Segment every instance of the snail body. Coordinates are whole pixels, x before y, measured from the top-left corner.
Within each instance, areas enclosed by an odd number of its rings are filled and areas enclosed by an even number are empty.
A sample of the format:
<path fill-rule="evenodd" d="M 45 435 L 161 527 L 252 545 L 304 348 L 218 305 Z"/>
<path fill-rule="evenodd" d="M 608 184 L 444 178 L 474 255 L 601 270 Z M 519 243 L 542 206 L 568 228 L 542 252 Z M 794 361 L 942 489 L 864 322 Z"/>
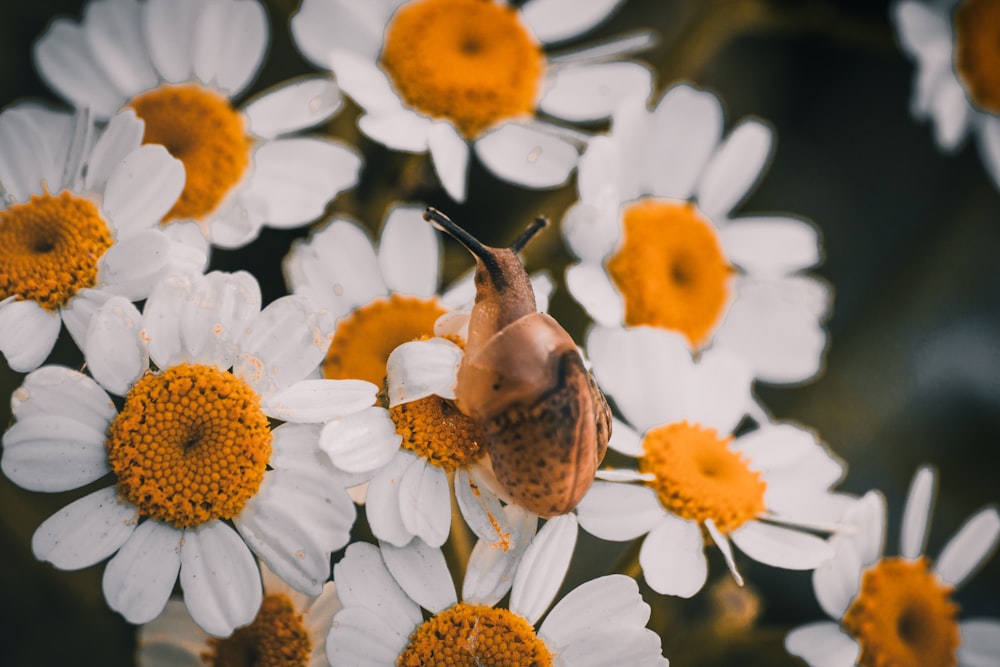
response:
<path fill-rule="evenodd" d="M 611 415 L 606 400 L 594 382 L 569 334 L 550 315 L 538 312 L 528 276 L 516 253 L 547 224 L 540 217 L 507 249 L 485 246 L 435 209 L 428 209 L 424 217 L 464 245 L 476 257 L 476 299 L 470 316 L 469 331 L 455 389 L 457 407 L 480 426 L 496 478 L 513 501 L 544 518 L 570 512 L 589 489 L 610 437 Z"/>

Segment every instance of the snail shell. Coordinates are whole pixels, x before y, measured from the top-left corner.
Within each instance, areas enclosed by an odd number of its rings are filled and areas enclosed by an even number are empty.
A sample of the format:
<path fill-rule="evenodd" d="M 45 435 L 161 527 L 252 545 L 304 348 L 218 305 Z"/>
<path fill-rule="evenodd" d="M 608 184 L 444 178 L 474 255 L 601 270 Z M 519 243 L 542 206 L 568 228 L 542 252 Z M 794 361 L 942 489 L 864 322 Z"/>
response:
<path fill-rule="evenodd" d="M 605 452 L 611 429 L 611 413 L 606 401 L 589 373 L 571 336 L 549 315 L 538 312 L 529 279 L 516 253 L 548 223 L 543 219 L 536 220 L 509 248 L 488 248 L 434 209 L 428 209 L 424 216 L 465 245 L 476 258 L 476 300 L 472 310 L 466 347 L 458 372 L 455 404 L 481 427 L 496 478 L 514 502 L 544 518 L 570 512 L 590 487 Z"/>

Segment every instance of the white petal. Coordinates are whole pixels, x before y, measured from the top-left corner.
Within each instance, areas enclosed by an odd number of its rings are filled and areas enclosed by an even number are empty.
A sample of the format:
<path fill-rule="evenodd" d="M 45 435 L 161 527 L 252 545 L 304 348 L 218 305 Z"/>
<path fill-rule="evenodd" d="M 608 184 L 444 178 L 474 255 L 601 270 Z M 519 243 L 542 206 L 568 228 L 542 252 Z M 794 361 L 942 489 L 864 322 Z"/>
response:
<path fill-rule="evenodd" d="M 323 422 L 357 412 L 374 404 L 378 388 L 369 382 L 358 380 L 336 380 L 308 379 L 297 382 L 288 388 L 272 394 L 263 400 L 262 406 L 266 414 L 274 418 L 299 423 L 314 423 Z"/>
<path fill-rule="evenodd" d="M 618 452 L 633 457 L 639 457 L 643 455 L 644 451 L 641 435 L 625 423 L 612 416 L 612 433 L 608 445 L 609 447 Z"/>
<path fill-rule="evenodd" d="M 204 83 L 218 88 L 232 97 L 238 95 L 250 82 L 261 66 L 268 43 L 268 31 L 267 18 L 261 4 L 254 2 L 242 2 L 238 0 L 208 0 L 199 17 L 193 48 L 194 60 L 194 72 L 198 79 Z"/>
<path fill-rule="evenodd" d="M 616 106 L 623 97 L 634 94 L 649 95 L 652 83 L 652 72 L 645 66 L 636 62 L 619 61 L 569 66 L 555 70 L 546 80 L 546 89 L 539 103 L 539 108 L 550 115 L 573 122 L 594 121 L 609 117 Z"/>
<path fill-rule="evenodd" d="M 138 519 L 138 511 L 131 504 L 119 500 L 117 487 L 112 486 L 94 492 L 75 501 L 47 519 L 37 528 L 32 538 L 32 551 L 37 559 L 49 562 L 61 569 L 72 570 L 90 566 L 106 558 L 117 550 L 135 530 Z"/>
<path fill-rule="evenodd" d="M 466 194 L 466 180 L 469 156 L 469 148 L 467 142 L 458 132 L 454 125 L 446 121 L 435 121 L 430 126 L 427 132 L 427 144 L 435 171 L 445 191 L 457 202 L 464 202 Z"/>
<path fill-rule="evenodd" d="M 701 529 L 696 522 L 680 519 L 668 514 L 646 537 L 640 550 L 639 561 L 647 584 L 658 593 L 690 598 L 702 588 L 707 578 L 707 562 Z"/>
<path fill-rule="evenodd" d="M 109 176 L 102 207 L 119 237 L 123 237 L 142 229 L 147 229 L 159 222 L 175 203 L 183 190 L 185 179 L 183 163 L 172 157 L 161 145 L 149 144 L 140 147 L 124 158 Z"/>
<path fill-rule="evenodd" d="M 995 507 L 986 507 L 970 517 L 948 542 L 934 564 L 934 570 L 945 584 L 959 587 L 994 551 L 1000 538 L 1000 514 Z"/>
<path fill-rule="evenodd" d="M 821 259 L 817 229 L 808 221 L 785 217 L 743 217 L 729 223 L 719 231 L 720 237 L 726 254 L 733 263 L 750 273 L 768 277 L 776 277 L 814 266 Z"/>
<path fill-rule="evenodd" d="M 1000 120 L 990 117 L 983 122 L 978 134 L 980 154 L 985 165 L 995 184 L 1000 188 Z"/>
<path fill-rule="evenodd" d="M 434 295 L 438 287 L 440 267 L 441 243 L 440 235 L 423 218 L 423 206 L 397 205 L 390 208 L 380 234 L 378 254 L 379 266 L 388 289 L 393 292 L 428 298 Z"/>
<path fill-rule="evenodd" d="M 468 603 L 494 606 L 511 588 L 516 570 L 520 563 L 521 557 L 535 535 L 538 517 L 516 505 L 506 505 L 500 515 L 500 522 L 510 530 L 497 541 L 482 539 L 478 540 L 471 553 L 462 587 L 462 599 Z"/>
<path fill-rule="evenodd" d="M 205 665 L 199 657 L 208 638 L 191 619 L 181 600 L 173 599 L 167 601 L 164 611 L 156 619 L 138 628 L 136 642 L 137 646 L 136 663 L 138 667 L 158 667 L 162 665 L 171 665 L 171 667 L 201 667 Z"/>
<path fill-rule="evenodd" d="M 564 238 L 571 251 L 587 263 L 598 264 L 617 246 L 621 232 L 618 213 L 619 207 L 615 193 L 608 192 L 607 196 L 598 195 L 598 201 L 578 201 L 569 208 L 564 215 L 561 226 Z M 581 159 L 578 174 L 578 188 L 583 194 L 586 179 L 593 170 L 585 169 L 597 140 L 595 139 Z"/>
<path fill-rule="evenodd" d="M 682 401 L 679 412 L 686 419 L 702 426 L 716 429 L 720 435 L 731 433 L 752 409 L 751 387 L 753 378 L 750 368 L 744 360 L 723 350 L 708 350 L 701 358 L 683 382 Z"/>
<path fill-rule="evenodd" d="M 931 113 L 934 120 L 935 140 L 941 149 L 947 151 L 954 150 L 965 137 L 973 111 L 969 103 L 964 87 L 950 70 L 941 77 L 930 102 L 931 106 Z"/>
<path fill-rule="evenodd" d="M 855 542 L 862 566 L 866 568 L 875 563 L 882 555 L 885 538 L 886 518 L 886 503 L 882 494 L 876 491 L 869 491 L 860 499 L 851 505 L 845 513 L 843 520 L 846 525 L 854 526 L 855 532 L 852 538 Z"/>
<path fill-rule="evenodd" d="M 573 296 L 594 320 L 599 324 L 607 326 L 620 325 L 624 320 L 624 300 L 601 265 L 596 263 L 586 262 L 569 266 L 565 274 L 566 285 Z"/>
<path fill-rule="evenodd" d="M 990 618 L 964 620 L 959 624 L 961 637 L 961 643 L 958 649 L 959 664 L 963 667 L 997 667 L 997 656 L 1000 656 L 1000 621 Z"/>
<path fill-rule="evenodd" d="M 909 559 L 915 559 L 922 555 L 926 542 L 935 494 L 936 481 L 933 469 L 927 466 L 922 466 L 917 472 L 912 480 L 903 514 L 900 543 L 900 556 Z"/>
<path fill-rule="evenodd" d="M 708 518 L 704 522 L 704 527 L 722 554 L 725 562 L 733 577 L 738 586 L 744 586 L 744 580 L 736 565 L 732 548 L 729 538 L 720 531 L 715 525 L 714 521 Z"/>
<path fill-rule="evenodd" d="M 700 207 L 711 220 L 723 220 L 737 204 L 744 198 L 762 175 L 770 155 L 772 144 L 772 132 L 769 126 L 757 120 L 746 120 L 737 125 L 711 159 L 698 186 L 698 201 Z"/>
<path fill-rule="evenodd" d="M 361 472 L 374 470 L 386 465 L 399 450 L 402 437 L 395 431 L 395 424 L 386 409 L 374 406 L 333 420 L 324 426 L 320 436 L 319 445 L 327 454 L 334 465 L 348 472 Z"/>
<path fill-rule="evenodd" d="M 409 543 L 413 538 L 413 534 L 407 530 L 402 520 L 400 504 L 400 483 L 407 468 L 418 457 L 407 451 L 399 451 L 386 466 L 375 475 L 369 485 L 366 497 L 366 514 L 373 533 L 378 539 L 401 547 Z"/>
<path fill-rule="evenodd" d="M 438 613 L 455 604 L 457 600 L 454 584 L 442 551 L 438 548 L 429 546 L 418 538 L 405 547 L 396 547 L 390 544 L 381 544 L 382 556 L 387 568 L 401 587 L 411 599 L 433 613 Z"/>
<path fill-rule="evenodd" d="M 406 648 L 410 632 L 416 628 L 419 621 L 402 633 L 395 631 L 386 621 L 381 610 L 375 611 L 368 608 L 356 607 L 345 607 L 335 617 L 329 633 L 326 638 L 326 655 L 330 665 L 334 667 L 394 667 L 397 659 Z"/>
<path fill-rule="evenodd" d="M 334 48 L 343 49 L 362 55 L 373 61 L 377 58 L 382 41 L 382 36 L 389 14 L 383 11 L 385 5 L 379 2 L 361 3 L 320 0 L 305 0 L 291 20 L 291 31 L 296 45 L 313 64 L 321 68 L 330 68 L 329 55 Z"/>
<path fill-rule="evenodd" d="M 141 145 L 145 127 L 145 123 L 137 117 L 134 110 L 126 109 L 112 117 L 104 131 L 95 144 L 87 160 L 87 171 L 84 183 L 88 190 L 102 190 L 111 174 L 122 160 Z"/>
<path fill-rule="evenodd" d="M 266 203 L 268 212 L 266 223 L 271 227 L 284 228 L 299 226 L 321 216 L 326 206 L 338 193 L 351 188 L 357 183 L 362 163 L 360 155 L 353 149 L 338 141 L 306 137 L 297 137 L 265 141 L 253 153 L 254 169 L 247 186 L 247 195 L 258 197 Z"/>
<path fill-rule="evenodd" d="M 831 618 L 840 619 L 859 590 L 862 571 L 862 565 L 856 542 L 847 535 L 840 535 L 830 539 L 830 544 L 834 551 L 834 556 L 814 570 L 812 579 L 815 593 L 818 602 Z"/>
<path fill-rule="evenodd" d="M 432 395 L 437 395 L 443 398 L 454 399 L 457 370 L 463 354 L 462 349 L 454 343 L 444 338 L 433 338 L 421 341 L 411 341 L 398 346 L 389 356 L 387 362 L 388 391 L 390 408 Z"/>
<path fill-rule="evenodd" d="M 307 470 L 274 470 L 267 473 L 259 490 L 234 519 L 234 525 L 250 547 L 279 578 L 296 590 L 311 596 L 318 595 L 330 574 L 330 553 L 347 545 L 355 518 L 356 510 L 348 495 L 334 484 L 332 478 L 321 469 Z"/>
<path fill-rule="evenodd" d="M 243 333 L 239 343 L 240 351 L 233 372 L 247 382 L 262 396 L 287 387 L 309 376 L 319 365 L 328 349 L 333 328 L 333 318 L 324 311 L 317 311 L 307 299 L 296 295 L 288 295 L 275 300 L 257 315 Z"/>
<path fill-rule="evenodd" d="M 465 467 L 455 470 L 454 479 L 456 501 L 466 522 L 477 537 L 488 544 L 501 545 L 510 539 L 509 531 L 504 524 L 505 520 L 504 510 L 498 498 L 486 487 L 481 488 Z"/>
<path fill-rule="evenodd" d="M 357 542 L 348 547 L 344 556 L 334 567 L 334 579 L 337 585 L 339 596 L 346 610 L 353 608 L 363 608 L 376 612 L 392 631 L 405 637 L 422 621 L 420 608 L 402 589 L 387 569 L 379 549 L 372 544 Z"/>
<path fill-rule="evenodd" d="M 248 623 L 256 616 L 263 595 L 259 569 L 248 547 L 234 530 L 220 521 L 212 521 L 184 531 L 181 553 L 180 581 L 186 604 L 192 618 L 207 633 L 221 637 L 229 635 L 235 628 Z"/>
<path fill-rule="evenodd" d="M 368 138 L 393 150 L 414 153 L 423 153 L 428 151 L 432 123 L 430 119 L 402 107 L 390 107 L 392 108 L 364 114 L 358 121 L 358 127 Z"/>
<path fill-rule="evenodd" d="M 641 627 L 626 627 L 613 630 L 603 628 L 581 637 L 558 652 L 560 658 L 565 664 L 577 667 L 602 667 L 609 664 L 648 665 L 664 666 L 668 664 L 662 653 L 660 637 L 654 631 Z"/>
<path fill-rule="evenodd" d="M 53 21 L 48 30 L 34 45 L 34 60 L 41 76 L 51 87 L 77 107 L 89 107 L 98 118 L 110 118 L 125 101 L 125 97 L 114 87 L 100 68 L 93 60 L 85 41 L 85 29 L 65 17 Z"/>
<path fill-rule="evenodd" d="M 534 624 L 551 604 L 567 572 L 578 534 L 577 517 L 567 513 L 548 520 L 529 545 L 515 574 L 510 599 L 510 610 L 523 616 L 529 623 Z"/>
<path fill-rule="evenodd" d="M 147 0 L 143 17 L 143 33 L 151 59 L 161 76 L 169 82 L 178 83 L 191 79 L 193 68 L 194 45 L 198 20 L 203 6 L 202 0 Z"/>
<path fill-rule="evenodd" d="M 479 158 L 488 169 L 503 180 L 529 188 L 550 188 L 559 186 L 565 182 L 576 165 L 578 154 L 577 148 L 566 140 L 533 127 L 511 122 L 499 125 L 476 140 L 475 149 Z"/>
<path fill-rule="evenodd" d="M 21 386 L 11 397 L 12 414 L 20 421 L 38 416 L 46 419 L 53 416 L 73 419 L 90 431 L 104 433 L 117 413 L 111 398 L 94 380 L 80 372 L 59 366 L 45 366 L 28 375 Z"/>
<path fill-rule="evenodd" d="M 85 345 L 85 359 L 92 375 L 108 392 L 123 397 L 135 382 L 149 368 L 149 359 L 141 337 L 142 315 L 132 303 L 123 297 L 115 297 L 108 300 L 92 318 L 89 324 Z"/>
<path fill-rule="evenodd" d="M 113 298 L 114 294 L 103 289 L 91 288 L 85 288 L 78 291 L 76 295 L 61 312 L 63 322 L 73 341 L 81 351 L 85 348 L 86 337 L 90 321 L 94 315 L 107 300 Z"/>
<path fill-rule="evenodd" d="M 0 304 L 0 348 L 11 369 L 17 372 L 29 372 L 41 365 L 52 351 L 59 334 L 61 320 L 58 312 L 51 312 L 40 307 L 35 301 L 29 300 L 12 301 Z"/>
<path fill-rule="evenodd" d="M 650 134 L 645 152 L 647 171 L 642 177 L 650 194 L 660 197 L 686 200 L 691 198 L 711 156 L 720 142 L 723 128 L 723 110 L 718 97 L 710 92 L 698 89 L 686 84 L 678 84 L 668 90 L 650 115 Z"/>
<path fill-rule="evenodd" d="M 256 136 L 267 139 L 274 138 L 284 134 L 316 126 L 334 115 L 342 107 L 342 98 L 335 82 L 329 76 L 303 76 L 286 82 L 257 95 L 245 104 L 243 112 L 248 122 L 248 130 Z"/>
<path fill-rule="evenodd" d="M 171 249 L 172 245 L 168 236 L 159 229 L 142 229 L 118 241 L 104 254 L 99 263 L 98 283 L 109 292 L 136 301 L 146 298 L 157 283 L 173 270 Z"/>
<path fill-rule="evenodd" d="M 54 146 L 46 142 L 46 133 L 42 123 L 43 112 L 34 107 L 18 105 L 4 110 L 0 117 L 0 183 L 2 187 L 2 202 L 26 202 L 32 194 L 40 194 L 43 182 L 54 188 L 49 180 L 58 180 L 61 168 L 54 154 Z M 60 118 L 67 126 L 71 122 L 69 114 L 60 114 Z M 59 144 L 67 144 L 61 135 Z"/>
<path fill-rule="evenodd" d="M 99 479 L 110 471 L 105 444 L 106 427 L 99 430 L 68 416 L 49 414 L 18 419 L 3 435 L 2 470 L 9 479 L 20 487 L 34 491 L 55 492 L 74 489 Z"/>
<path fill-rule="evenodd" d="M 755 560 L 775 567 L 800 570 L 811 570 L 833 557 L 834 551 L 826 541 L 814 535 L 756 521 L 750 521 L 729 533 L 729 537 L 739 549 Z"/>
<path fill-rule="evenodd" d="M 659 502 L 655 491 L 649 487 L 645 486 L 608 482 L 595 481 L 576 508 L 581 527 L 588 532 L 605 540 L 623 541 L 632 540 L 651 531 L 664 515 L 664 511 Z"/>
<path fill-rule="evenodd" d="M 636 580 L 624 575 L 616 574 L 601 577 L 585 582 L 566 595 L 551 611 L 539 630 L 539 636 L 550 646 L 557 649 L 583 639 L 592 634 L 604 630 L 621 631 L 645 626 L 650 617 L 650 607 L 642 600 Z"/>
<path fill-rule="evenodd" d="M 430 463 L 422 458 L 415 458 L 403 473 L 399 485 L 400 516 L 406 530 L 434 548 L 440 547 L 447 540 L 451 524 L 451 513 L 450 492 L 448 479 L 443 469 Z"/>
<path fill-rule="evenodd" d="M 141 27 L 142 5 L 134 0 L 113 0 L 88 3 L 85 8 L 83 24 L 86 43 L 96 62 L 119 91 L 128 96 L 156 86 L 157 78 L 144 43 Z"/>
<path fill-rule="evenodd" d="M 608 17 L 625 0 L 528 0 L 521 9 L 522 19 L 543 44 L 558 42 L 574 37 L 592 29 Z"/>
<path fill-rule="evenodd" d="M 102 586 L 105 598 L 110 608 L 122 614 L 128 622 L 135 624 L 149 623 L 163 611 L 177 578 L 180 566 L 180 545 L 182 534 L 180 530 L 154 520 L 148 520 L 139 525 L 115 556 L 108 562 L 103 575 Z"/>
<path fill-rule="evenodd" d="M 837 624 L 827 621 L 821 621 L 796 628 L 786 636 L 785 647 L 788 652 L 806 660 L 811 667 L 854 667 L 860 652 L 859 645 L 849 636 L 840 630 Z"/>
<path fill-rule="evenodd" d="M 373 60 L 348 51 L 338 49 L 330 52 L 329 63 L 342 90 L 367 112 L 383 112 L 400 109 L 400 101 L 393 89 L 386 74 L 378 67 Z"/>

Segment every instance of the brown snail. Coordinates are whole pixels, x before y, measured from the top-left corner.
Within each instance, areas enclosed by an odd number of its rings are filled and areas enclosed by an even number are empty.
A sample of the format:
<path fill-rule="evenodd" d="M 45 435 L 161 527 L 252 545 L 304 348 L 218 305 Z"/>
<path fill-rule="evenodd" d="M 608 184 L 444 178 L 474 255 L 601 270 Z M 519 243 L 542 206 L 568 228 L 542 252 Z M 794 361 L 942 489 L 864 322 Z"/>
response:
<path fill-rule="evenodd" d="M 470 319 L 465 352 L 457 373 L 456 406 L 480 425 L 496 478 L 516 504 L 546 518 L 571 511 L 590 487 L 596 471 L 605 454 L 611 428 L 611 413 L 605 398 L 596 385 L 571 337 L 550 315 L 538 311 L 528 275 L 516 254 L 547 224 L 546 218 L 538 218 L 507 248 L 487 247 L 437 210 L 428 207 L 423 217 L 466 247 L 476 257 L 476 296 Z"/>

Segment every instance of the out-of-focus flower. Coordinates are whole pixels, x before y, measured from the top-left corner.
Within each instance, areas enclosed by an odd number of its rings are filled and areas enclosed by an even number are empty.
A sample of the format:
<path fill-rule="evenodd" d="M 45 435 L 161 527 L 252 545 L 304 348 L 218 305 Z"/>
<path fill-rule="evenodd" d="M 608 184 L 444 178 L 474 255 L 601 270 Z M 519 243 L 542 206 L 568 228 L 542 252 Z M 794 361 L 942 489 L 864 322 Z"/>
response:
<path fill-rule="evenodd" d="M 522 545 L 516 555 L 478 542 L 470 558 L 460 601 L 442 553 L 416 540 L 405 548 L 352 544 L 333 572 L 345 607 L 337 614 L 326 645 L 332 667 L 387 667 L 449 664 L 464 665 L 525 665 L 560 666 L 612 664 L 663 666 L 669 663 L 661 656 L 660 637 L 645 627 L 650 610 L 640 597 L 635 581 L 622 575 L 608 575 L 580 585 L 558 602 L 536 632 L 534 625 L 551 604 L 564 578 L 575 540 L 576 524 L 570 514 L 549 521 L 525 550 L 523 538 L 533 535 L 536 518 L 511 506 L 509 519 L 519 527 L 516 540 Z M 494 606 L 510 590 L 508 609 Z M 421 607 L 432 614 L 424 621 Z"/>
<path fill-rule="evenodd" d="M 892 6 L 892 15 L 901 47 L 917 66 L 911 110 L 917 120 L 930 119 L 934 125 L 935 141 L 940 149 L 947 152 L 955 151 L 969 134 L 975 135 L 981 157 L 995 184 L 1000 188 L 1000 3 L 995 0 L 901 0 Z"/>
<path fill-rule="evenodd" d="M 420 153 L 428 151 L 442 185 L 455 201 L 464 201 L 470 144 L 487 169 L 506 181 L 533 188 L 555 187 L 565 182 L 577 162 L 579 146 L 587 139 L 577 132 L 537 118 L 538 112 L 576 123 L 605 119 L 622 95 L 650 92 L 651 72 L 639 63 L 619 60 L 624 53 L 646 47 L 651 39 L 645 34 L 557 55 L 546 53 L 547 48 L 588 31 L 606 18 L 624 0 L 530 0 L 519 8 L 500 2 L 473 0 L 384 0 L 359 4 L 348 0 L 306 0 L 291 22 L 292 32 L 299 49 L 318 67 L 334 71 L 340 86 L 365 111 L 358 124 L 366 135 L 392 149 Z"/>
<path fill-rule="evenodd" d="M 671 88 L 651 112 L 642 97 L 627 98 L 615 111 L 609 136 L 593 138 L 580 162 L 578 180 L 579 202 L 572 206 L 563 220 L 563 232 L 570 249 L 583 261 L 568 268 L 565 281 L 573 297 L 602 325 L 653 326 L 683 333 L 692 352 L 712 347 L 729 350 L 746 359 L 758 380 L 775 383 L 802 382 L 820 371 L 827 337 L 820 323 L 826 317 L 830 298 L 827 285 L 801 272 L 821 260 L 816 228 L 802 219 L 785 216 L 731 218 L 731 213 L 764 172 L 772 144 L 772 129 L 758 120 L 743 120 L 723 141 L 723 111 L 717 96 L 684 84 Z"/>
<path fill-rule="evenodd" d="M 957 621 L 959 608 L 951 596 L 994 550 L 1000 537 L 1000 514 L 995 507 L 986 507 L 970 517 L 948 542 L 933 565 L 924 553 L 935 491 L 935 474 L 928 466 L 918 470 L 911 485 L 903 515 L 899 557 L 883 556 L 886 527 L 885 499 L 877 492 L 869 492 L 846 511 L 844 521 L 855 526 L 855 532 L 835 535 L 830 541 L 836 556 L 813 573 L 813 583 L 818 602 L 834 621 L 821 621 L 794 629 L 785 639 L 786 649 L 816 667 L 844 667 L 877 665 L 990 667 L 997 665 L 1000 642 L 1000 619 L 979 618 Z"/>
<path fill-rule="evenodd" d="M 62 569 L 84 568 L 113 555 L 104 570 L 103 587 L 108 604 L 134 623 L 149 622 L 162 611 L 178 575 L 190 615 L 206 632 L 222 637 L 255 618 L 261 599 L 260 574 L 252 551 L 291 587 L 317 596 L 329 575 L 329 553 L 346 545 L 356 512 L 344 488 L 351 480 L 331 466 L 317 446 L 321 422 L 360 410 L 374 402 L 378 387 L 365 382 L 310 380 L 328 345 L 332 322 L 327 314 L 315 312 L 305 298 L 282 297 L 262 310 L 259 286 L 248 273 L 215 273 L 167 278 L 152 291 L 142 316 L 128 300 L 114 296 L 96 312 L 84 352 L 91 377 L 63 367 L 49 365 L 29 374 L 12 400 L 15 423 L 3 436 L 2 472 L 25 489 L 54 492 L 75 489 L 111 474 L 115 483 L 81 498 L 46 520 L 33 534 L 34 555 Z M 124 397 L 120 411 L 108 393 Z M 288 422 L 272 431 L 269 418 Z"/>
<path fill-rule="evenodd" d="M 306 667 L 328 667 L 325 646 L 333 617 L 341 607 L 334 583 L 326 582 L 319 596 L 310 597 L 290 588 L 264 565 L 261 569 L 264 595 L 259 612 L 250 624 L 237 629 L 227 638 L 216 638 L 206 635 L 191 618 L 181 601 L 171 599 L 160 616 L 138 629 L 136 661 L 139 667 L 221 667 L 237 664 L 245 664 L 246 656 L 253 656 L 253 665 L 282 665 Z"/>
<path fill-rule="evenodd" d="M 708 351 L 695 364 L 681 335 L 642 326 L 634 329 L 595 329 L 588 338 L 587 347 L 598 383 L 629 423 L 614 422 L 610 447 L 638 460 L 638 470 L 598 470 L 599 479 L 576 508 L 581 527 L 602 539 L 623 541 L 645 536 L 638 558 L 648 585 L 660 593 L 689 597 L 700 591 L 707 578 L 706 534 L 721 551 L 737 582 L 742 582 L 733 558 L 732 543 L 756 561 L 786 569 L 814 569 L 834 554 L 826 541 L 801 529 L 828 529 L 841 503 L 827 490 L 842 477 L 843 466 L 820 445 L 812 434 L 788 424 L 761 423 L 758 429 L 741 436 L 731 435 L 751 409 L 751 375 L 740 360 L 722 351 Z"/>
<path fill-rule="evenodd" d="M 133 300 L 145 299 L 159 278 L 176 271 L 200 271 L 206 256 L 168 238 L 158 224 L 180 195 L 186 177 L 183 165 L 160 146 L 139 146 L 144 124 L 129 110 L 116 115 L 102 132 L 98 132 L 86 112 L 71 115 L 21 103 L 0 113 L 0 349 L 14 371 L 25 372 L 35 369 L 49 356 L 64 322 L 78 348 L 84 347 L 92 314 L 115 294 Z"/>
<path fill-rule="evenodd" d="M 143 142 L 161 144 L 183 162 L 188 176 L 182 195 L 167 215 L 167 232 L 192 244 L 205 246 L 205 235 L 214 245 L 237 248 L 255 239 L 263 225 L 285 228 L 300 226 L 320 216 L 330 199 L 356 184 L 362 161 L 357 152 L 337 141 L 320 137 L 284 136 L 326 121 L 343 103 L 335 84 L 319 76 L 292 80 L 234 109 L 231 102 L 247 88 L 262 64 L 269 37 L 264 8 L 255 0 L 94 0 L 86 5 L 82 23 L 57 18 L 35 45 L 34 57 L 40 73 L 53 89 L 77 107 L 91 109 L 97 118 L 107 118 L 126 105 L 146 122 Z"/>

